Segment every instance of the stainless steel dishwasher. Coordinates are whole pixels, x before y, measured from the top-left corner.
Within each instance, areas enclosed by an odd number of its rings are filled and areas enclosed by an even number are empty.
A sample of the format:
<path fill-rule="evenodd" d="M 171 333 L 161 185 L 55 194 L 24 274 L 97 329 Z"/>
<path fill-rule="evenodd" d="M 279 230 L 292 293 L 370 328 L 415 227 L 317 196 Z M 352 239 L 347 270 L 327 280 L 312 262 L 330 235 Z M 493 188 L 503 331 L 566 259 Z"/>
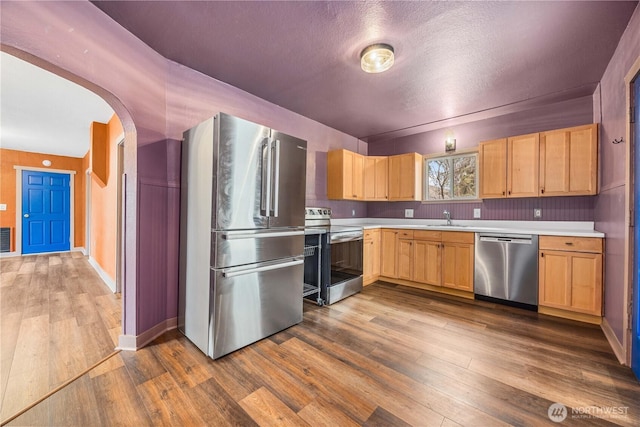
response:
<path fill-rule="evenodd" d="M 475 233 L 475 253 L 474 292 L 479 299 L 502 300 L 523 308 L 536 309 L 538 302 L 538 235 L 482 233 Z"/>

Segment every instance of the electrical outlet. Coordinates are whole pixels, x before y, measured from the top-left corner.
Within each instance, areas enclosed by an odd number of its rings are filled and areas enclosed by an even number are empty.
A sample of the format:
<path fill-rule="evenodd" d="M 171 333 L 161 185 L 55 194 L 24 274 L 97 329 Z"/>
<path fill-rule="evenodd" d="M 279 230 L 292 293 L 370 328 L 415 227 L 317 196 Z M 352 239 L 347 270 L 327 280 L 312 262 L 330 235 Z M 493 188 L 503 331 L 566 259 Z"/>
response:
<path fill-rule="evenodd" d="M 6 211 L 7 209 L 7 204 L 0 204 L 0 211 Z"/>
<path fill-rule="evenodd" d="M 533 214 L 534 212 L 534 218 L 538 219 L 541 218 L 542 218 L 542 210 L 539 208 L 535 208 Z"/>
<path fill-rule="evenodd" d="M 479 208 L 474 208 L 473 213 L 473 218 L 476 219 L 481 218 L 481 209 Z"/>
<path fill-rule="evenodd" d="M 405 209 L 405 218 L 413 218 L 414 216 L 414 210 L 412 209 Z"/>
<path fill-rule="evenodd" d="M 352 211 L 352 216 L 354 217 L 356 215 L 356 211 L 354 208 Z"/>

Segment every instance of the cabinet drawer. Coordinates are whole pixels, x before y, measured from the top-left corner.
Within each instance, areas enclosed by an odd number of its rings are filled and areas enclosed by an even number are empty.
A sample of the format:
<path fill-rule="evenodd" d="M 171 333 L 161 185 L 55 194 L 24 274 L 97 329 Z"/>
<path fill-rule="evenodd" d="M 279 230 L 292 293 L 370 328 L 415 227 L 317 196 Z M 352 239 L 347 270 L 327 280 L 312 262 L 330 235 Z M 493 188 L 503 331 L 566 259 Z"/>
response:
<path fill-rule="evenodd" d="M 380 229 L 371 229 L 367 230 L 364 230 L 364 236 L 363 234 L 364 239 L 371 239 L 380 234 Z"/>
<path fill-rule="evenodd" d="M 414 237 L 414 231 L 412 230 L 398 230 L 398 238 L 401 239 L 413 239 Z"/>
<path fill-rule="evenodd" d="M 442 232 L 440 231 L 422 230 L 418 230 L 414 231 L 414 239 L 419 240 L 428 240 L 441 241 L 442 237 Z"/>
<path fill-rule="evenodd" d="M 469 232 L 450 232 L 446 231 L 442 233 L 442 242 L 461 243 L 466 243 L 473 244 L 475 237 L 475 233 Z"/>
<path fill-rule="evenodd" d="M 539 250 L 549 250 L 572 251 L 583 252 L 602 253 L 603 247 L 603 240 L 599 238 L 575 237 L 563 236 L 539 236 Z"/>

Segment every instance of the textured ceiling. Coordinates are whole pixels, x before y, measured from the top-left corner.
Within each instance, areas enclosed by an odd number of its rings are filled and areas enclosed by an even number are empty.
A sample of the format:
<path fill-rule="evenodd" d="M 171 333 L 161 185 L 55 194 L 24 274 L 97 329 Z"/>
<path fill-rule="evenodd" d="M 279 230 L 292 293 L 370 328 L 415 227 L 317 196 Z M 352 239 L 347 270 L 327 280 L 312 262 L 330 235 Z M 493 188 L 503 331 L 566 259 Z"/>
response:
<path fill-rule="evenodd" d="M 418 131 L 426 124 L 538 99 L 558 99 L 590 95 L 599 81 L 638 2 L 521 2 L 458 2 L 398 1 L 336 2 L 332 1 L 284 2 L 97 1 L 93 3 L 163 56 L 298 113 L 354 136 L 371 140 Z M 359 69 L 359 51 L 375 41 L 394 45 L 396 56 L 395 67 L 383 74 L 366 74 Z"/>

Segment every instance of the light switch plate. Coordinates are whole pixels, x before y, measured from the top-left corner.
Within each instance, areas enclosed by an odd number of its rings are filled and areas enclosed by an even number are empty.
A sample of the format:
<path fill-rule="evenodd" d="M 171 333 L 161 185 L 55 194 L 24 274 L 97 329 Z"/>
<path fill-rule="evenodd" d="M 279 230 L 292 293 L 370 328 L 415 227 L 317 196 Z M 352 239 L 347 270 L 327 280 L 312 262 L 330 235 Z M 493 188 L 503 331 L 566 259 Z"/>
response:
<path fill-rule="evenodd" d="M 405 209 L 405 218 L 413 218 L 414 216 L 414 210 L 412 209 Z"/>
<path fill-rule="evenodd" d="M 540 208 L 536 208 L 535 210 L 534 208 L 534 218 L 539 219 L 537 218 L 542 218 L 542 210 Z"/>
<path fill-rule="evenodd" d="M 481 218 L 481 209 L 479 208 L 474 208 L 473 213 L 473 218 L 476 219 Z"/>
<path fill-rule="evenodd" d="M 0 204 L 0 211 L 6 211 L 7 209 L 7 205 L 5 204 Z"/>

